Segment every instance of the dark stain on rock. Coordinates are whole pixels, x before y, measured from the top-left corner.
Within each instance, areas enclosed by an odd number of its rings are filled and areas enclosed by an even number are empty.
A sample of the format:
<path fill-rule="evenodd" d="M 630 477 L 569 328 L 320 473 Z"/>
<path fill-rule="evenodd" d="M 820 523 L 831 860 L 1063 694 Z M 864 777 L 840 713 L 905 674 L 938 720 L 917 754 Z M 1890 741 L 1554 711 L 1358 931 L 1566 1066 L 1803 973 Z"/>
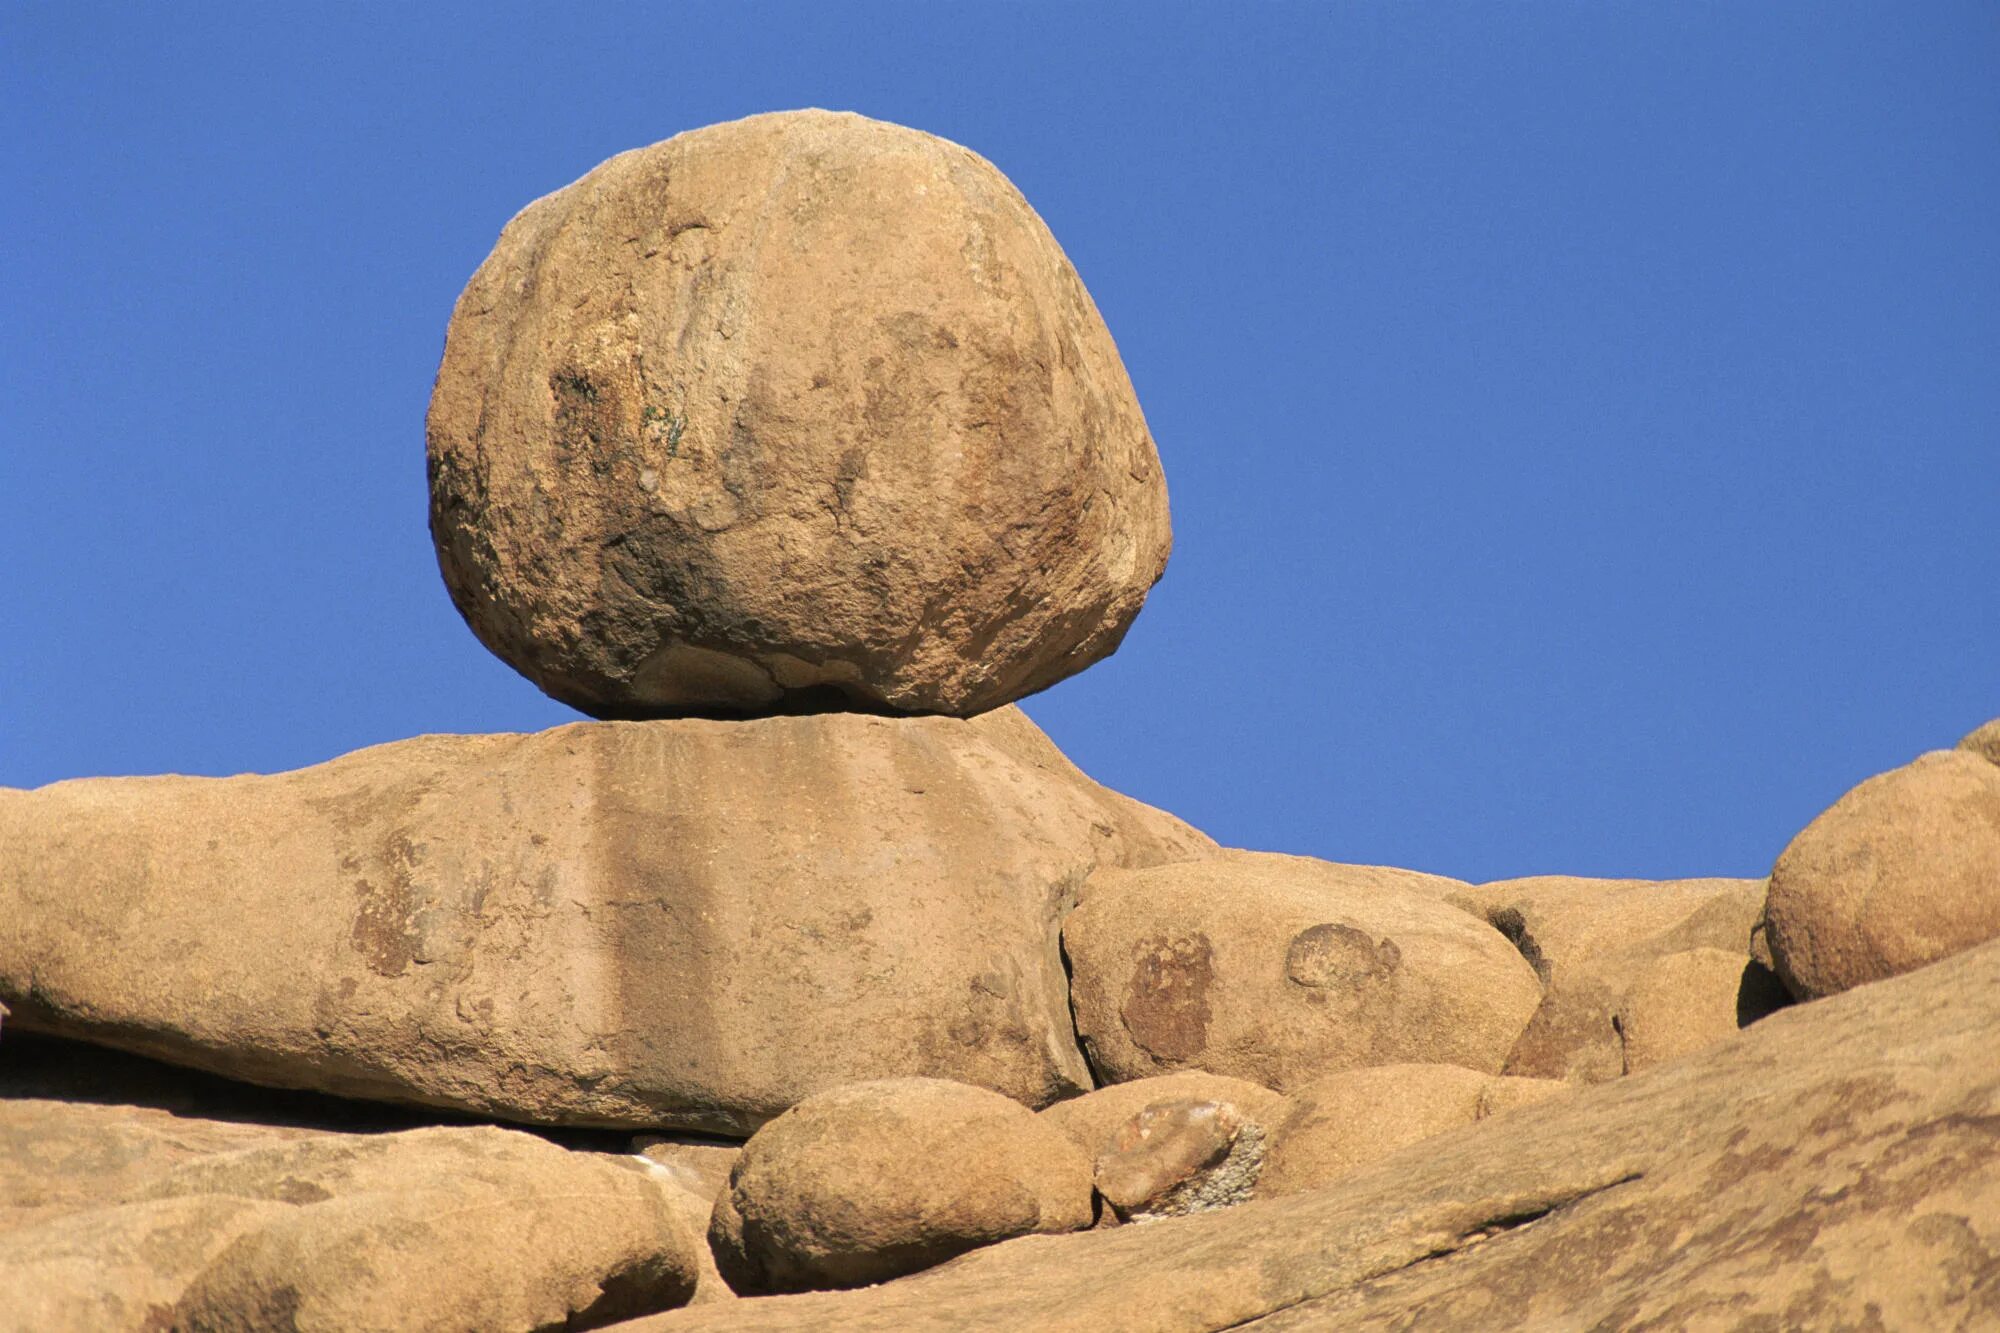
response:
<path fill-rule="evenodd" d="M 1366 932 L 1348 924 L 1326 923 L 1313 926 L 1294 936 L 1287 949 L 1286 976 L 1295 984 L 1314 989 L 1355 988 L 1386 980 L 1400 967 L 1401 949 L 1390 939 L 1375 940 Z"/>
<path fill-rule="evenodd" d="M 350 937 L 352 946 L 374 972 L 386 977 L 400 976 L 416 960 L 421 940 L 417 924 L 418 894 L 411 876 L 420 853 L 403 833 L 392 836 L 377 879 L 360 878 L 356 883 L 358 902 Z"/>
<path fill-rule="evenodd" d="M 1170 1061 L 1192 1059 L 1206 1048 L 1211 1012 L 1206 996 L 1214 979 L 1212 945 L 1206 934 L 1196 933 L 1176 937 L 1154 936 L 1144 940 L 1127 986 L 1120 1017 L 1135 1043 L 1157 1058 Z"/>

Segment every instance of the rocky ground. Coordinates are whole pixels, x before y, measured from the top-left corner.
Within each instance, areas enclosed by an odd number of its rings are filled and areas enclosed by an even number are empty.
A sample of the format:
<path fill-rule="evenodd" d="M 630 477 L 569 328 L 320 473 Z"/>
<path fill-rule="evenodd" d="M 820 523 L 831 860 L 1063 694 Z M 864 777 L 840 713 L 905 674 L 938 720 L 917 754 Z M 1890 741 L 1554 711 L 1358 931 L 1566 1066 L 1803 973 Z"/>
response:
<path fill-rule="evenodd" d="M 541 687 L 602 718 L 527 736 L 419 736 L 276 776 L 88 778 L 0 796 L 0 1330 L 219 1330 L 1567 1328 L 2000 1328 L 2000 720 L 1857 787 L 1795 837 L 1766 878 L 1656 882 L 1544 876 L 1487 883 L 1229 848 L 1082 775 L 1011 702 L 1111 652 L 1167 559 L 1165 483 L 1110 337 L 1047 229 L 989 163 L 915 131 L 814 111 L 753 118 L 624 155 L 521 213 L 458 304 L 430 418 L 433 531 L 448 586 L 479 637 Z"/>

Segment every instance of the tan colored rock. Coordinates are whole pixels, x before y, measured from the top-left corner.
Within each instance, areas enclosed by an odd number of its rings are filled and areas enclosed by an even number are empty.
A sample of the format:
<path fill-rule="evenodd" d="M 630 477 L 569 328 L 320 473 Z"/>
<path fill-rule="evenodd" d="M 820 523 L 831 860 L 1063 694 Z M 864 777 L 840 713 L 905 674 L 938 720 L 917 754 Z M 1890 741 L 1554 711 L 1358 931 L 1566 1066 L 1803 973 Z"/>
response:
<path fill-rule="evenodd" d="M 1961 739 L 1956 748 L 1980 756 L 1995 764 L 2000 766 L 2000 717 L 1984 724 Z"/>
<path fill-rule="evenodd" d="M 1547 994 L 1505 1063 L 1508 1074 L 1592 1083 L 1618 1077 L 1632 1068 L 1620 1015 L 1645 1025 L 1651 1015 L 1651 1041 L 1664 1039 L 1663 1021 L 1675 1024 L 1677 1042 L 1718 1039 L 1780 1007 L 1786 998 L 1763 967 L 1750 967 L 1765 900 L 1765 881 L 1744 879 L 1654 881 L 1542 876 L 1484 884 L 1475 891 L 1480 911 L 1519 948 L 1547 983 Z M 1628 995 L 1636 979 L 1661 960 L 1694 950 L 1732 954 L 1738 985 L 1731 991 L 1719 982 L 1721 964 L 1710 958 L 1706 985 L 1675 998 L 1659 993 L 1641 1002 Z M 1642 1052 L 1640 1063 L 1661 1057 Z"/>
<path fill-rule="evenodd" d="M 1189 1070 L 1109 1085 L 1044 1108 L 1039 1114 L 1066 1134 L 1092 1159 L 1104 1151 L 1111 1136 L 1129 1120 L 1153 1104 L 1179 1100 L 1230 1104 L 1246 1119 L 1268 1129 L 1282 1119 L 1286 1106 L 1284 1095 L 1242 1079 Z"/>
<path fill-rule="evenodd" d="M 873 1290 L 788 1297 L 639 1320 L 629 1333 L 732 1329 L 925 1332 L 974 1328 L 1032 1328 L 1050 1333 L 1413 1328 L 1807 1328 L 1972 1329 L 2000 1325 L 2000 1135 L 2000 1067 L 1990 1058 L 2000 1021 L 2000 945 L 1989 945 L 1880 985 L 1775 1014 L 1732 1040 L 1631 1078 L 1580 1089 L 1529 1114 L 1499 1117 L 1429 1139 L 1317 1191 L 1145 1226 L 1010 1241 L 929 1273 Z"/>
<path fill-rule="evenodd" d="M 1205 853 L 1205 838 L 1076 774 L 1016 709 L 971 720 L 826 715 L 753 721 L 578 724 L 534 735 L 417 738 L 275 777 L 93 779 L 0 794 L 0 995 L 17 1010 L 11 1025 L 87 1038 L 254 1081 L 553 1123 L 746 1131 L 812 1091 L 875 1075 L 945 1074 L 1039 1104 L 1090 1084 L 1071 1029 L 1057 922 L 1092 867 Z"/>
<path fill-rule="evenodd" d="M 1641 967 L 1616 1004 L 1615 1024 L 1620 1039 L 1623 1073 L 1630 1074 L 1691 1053 L 1735 1035 L 1742 1028 L 1790 1002 L 1776 976 L 1741 953 L 1707 947 L 1662 955 Z"/>
<path fill-rule="evenodd" d="M 528 1134 L 490 1128 L 430 1129 L 380 1134 L 311 1133 L 215 1154 L 199 1148 L 226 1140 L 230 1126 L 195 1120 L 185 1141 L 150 1152 L 0 1234 L 0 1290 L 10 1293 L 0 1327 L 44 1330 L 295 1328 L 301 1330 L 589 1327 L 684 1303 L 695 1282 L 696 1235 L 675 1221 L 661 1188 L 611 1159 L 570 1152 Z M 100 1159 L 115 1161 L 137 1142 L 157 1149 L 160 1127 L 142 1108 L 72 1106 L 80 1118 L 65 1128 L 65 1166 L 86 1166 L 94 1140 Z M 15 1159 L 50 1141 L 43 1109 L 0 1100 L 0 1142 Z"/>
<path fill-rule="evenodd" d="M 1257 1182 L 1265 1151 L 1266 1130 L 1228 1101 L 1177 1099 L 1149 1104 L 1116 1128 L 1092 1166 L 1095 1190 L 1120 1220 L 1144 1222 L 1232 1206 L 1248 1199 Z"/>
<path fill-rule="evenodd" d="M 812 1096 L 761 1129 L 746 1145 L 714 1213 L 708 1237 L 722 1273 L 740 1293 L 854 1286 L 900 1277 L 1011 1236 L 1082 1229 L 1092 1223 L 1091 1163 L 1061 1132 L 1019 1104 L 986 1090 L 929 1078 L 864 1082 Z"/>
<path fill-rule="evenodd" d="M 669 1205 L 676 1219 L 702 1241 L 696 1248 L 696 1286 L 688 1304 L 738 1299 L 718 1270 L 706 1237 L 716 1201 L 727 1187 L 729 1173 L 741 1152 L 742 1143 L 695 1139 L 684 1136 L 641 1136 L 635 1143 L 635 1155 L 649 1173 L 666 1182 Z"/>
<path fill-rule="evenodd" d="M 1557 876 L 1538 876 L 1489 883 L 1476 888 L 1488 919 L 1512 940 L 1548 985 L 1560 984 L 1571 970 L 1594 969 L 1608 960 L 1640 956 L 1649 958 L 1702 946 L 1745 953 L 1765 902 L 1764 880 L 1716 878 L 1658 881 Z"/>
<path fill-rule="evenodd" d="M 1501 1077 L 1448 1065 L 1408 1063 L 1346 1070 L 1312 1082 L 1290 1095 L 1288 1114 L 1271 1135 L 1257 1192 L 1267 1198 L 1319 1189 L 1401 1149 L 1500 1112 L 1541 1102 L 1560 1092 L 1564 1085 L 1550 1080 Z"/>
<path fill-rule="evenodd" d="M 2000 768 L 1967 750 L 1926 753 L 1911 764 L 1862 782 L 1806 827 L 1782 853 L 1772 873 L 1767 919 L 1774 962 L 1788 989 L 1800 999 L 1816 999 L 1918 968 L 2000 935 Z"/>
<path fill-rule="evenodd" d="M 781 710 L 833 700 L 901 711 L 975 714 L 1050 685 L 1113 652 L 1165 564 L 1170 544 L 1166 492 L 1154 446 L 1113 342 L 1069 261 L 1020 193 L 984 158 L 933 136 L 852 115 L 800 110 L 712 126 L 618 156 L 516 215 L 455 306 L 428 419 L 432 530 L 447 587 L 482 642 L 554 697 L 602 717 Z"/>
<path fill-rule="evenodd" d="M 1378 871 L 1265 853 L 1233 852 L 1206 861 L 1093 876 L 1063 929 L 1077 1025 L 1095 1070 L 1120 1081 L 1181 1069 L 1203 1069 L 1286 1091 L 1327 1072 L 1364 1065 L 1412 1061 L 1454 1063 L 1496 1072 L 1541 998 L 1534 973 L 1501 935 L 1433 894 L 1385 885 Z"/>

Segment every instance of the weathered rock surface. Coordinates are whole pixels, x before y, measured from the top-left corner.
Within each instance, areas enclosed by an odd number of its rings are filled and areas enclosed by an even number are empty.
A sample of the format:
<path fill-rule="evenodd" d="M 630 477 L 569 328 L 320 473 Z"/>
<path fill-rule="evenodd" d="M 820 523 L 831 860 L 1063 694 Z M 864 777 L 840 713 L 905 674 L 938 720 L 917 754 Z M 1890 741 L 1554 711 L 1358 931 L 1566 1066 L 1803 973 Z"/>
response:
<path fill-rule="evenodd" d="M 1487 883 L 1454 900 L 1477 910 L 1513 941 L 1543 979 L 1547 994 L 1505 1063 L 1507 1074 L 1597 1083 L 1730 1034 L 1788 1001 L 1767 967 L 1752 959 L 1753 940 L 1765 903 L 1765 881 L 1744 879 L 1653 881 L 1543 876 Z M 1700 984 L 1681 993 L 1641 983 L 1656 970 L 1700 978 Z M 1645 1030 L 1638 1051 L 1631 1049 L 1630 1030 Z M 1700 958 L 1662 961 L 1695 951 Z M 1730 955 L 1733 965 L 1714 958 L 1718 952 Z"/>
<path fill-rule="evenodd" d="M 1016 1240 L 905 1281 L 862 1292 L 785 1297 L 635 1321 L 631 1332 L 708 1329 L 929 1329 L 1150 1330 L 1543 1327 L 1615 1329 L 1709 1327 L 1972 1329 L 2000 1325 L 2000 1068 L 1991 1057 L 2000 1019 L 2000 945 L 1985 946 L 1900 978 L 1780 1013 L 1689 1058 L 1416 1144 L 1323 1190 L 1145 1226 Z"/>
<path fill-rule="evenodd" d="M 296 1133 L 196 1119 L 171 1129 L 144 1108 L 0 1099 L 0 1147 L 11 1167 L 24 1164 L 37 1207 L 12 1213 L 15 1224 L 0 1232 L 0 1327 L 54 1333 L 66 1330 L 295 1328 L 303 1330 L 593 1327 L 683 1304 L 695 1284 L 696 1235 L 674 1219 L 662 1189 L 613 1159 L 570 1152 L 528 1134 L 491 1128 L 436 1128 L 377 1134 Z M 7 1188 L 16 1200 L 23 1193 L 18 1175 Z M 260 1137 L 254 1146 L 207 1150 Z"/>
<path fill-rule="evenodd" d="M 1122 1221 L 1148 1221 L 1231 1206 L 1246 1200 L 1259 1180 L 1267 1136 L 1263 1124 L 1248 1117 L 1232 1102 L 1183 1098 L 1149 1104 L 1117 1127 L 1092 1164 L 1096 1192 Z"/>
<path fill-rule="evenodd" d="M 1399 1064 L 1346 1070 L 1308 1084 L 1289 1095 L 1287 1115 L 1272 1132 L 1257 1190 L 1259 1197 L 1274 1197 L 1318 1189 L 1413 1144 L 1496 1113 L 1539 1102 L 1566 1090 L 1567 1085 L 1553 1080 L 1496 1076 L 1454 1066 L 1434 1064 Z"/>
<path fill-rule="evenodd" d="M 802 110 L 712 126 L 618 156 L 517 214 L 457 302 L 428 418 L 432 529 L 446 584 L 480 640 L 551 695 L 597 716 L 665 715 L 694 710 L 771 711 L 832 698 L 897 711 L 976 713 L 1045 687 L 1112 653 L 1164 567 L 1170 544 L 1166 491 L 1153 443 L 1109 333 L 1057 242 L 1009 181 L 975 153 L 925 134 L 847 114 Z"/>
<path fill-rule="evenodd" d="M 758 1131 L 745 1146 L 715 1211 L 708 1235 L 722 1274 L 738 1292 L 793 1291 L 877 1283 L 929 1267 L 975 1248 L 1020 1235 L 1077 1230 L 1092 1224 L 1091 1163 L 1063 1134 L 1020 1104 L 984 1089 L 929 1078 L 864 1082 L 812 1096 Z"/>
<path fill-rule="evenodd" d="M 1040 1112 L 1042 1118 L 1062 1129 L 1080 1149 L 1093 1158 L 1104 1150 L 1113 1133 L 1141 1111 L 1157 1103 L 1181 1100 L 1229 1104 L 1246 1118 L 1266 1128 L 1274 1127 L 1284 1114 L 1287 1099 L 1281 1094 L 1246 1080 L 1191 1070 L 1112 1084 L 1049 1106 Z"/>
<path fill-rule="evenodd" d="M 1471 891 L 1487 919 L 1512 940 L 1550 987 L 1567 980 L 1569 973 L 1596 970 L 1609 961 L 1635 957 L 1650 958 L 1701 946 L 1748 954 L 1750 935 L 1764 908 L 1765 885 L 1763 880 L 1716 878 L 1664 881 L 1538 876 L 1487 883 Z"/>
<path fill-rule="evenodd" d="M 1771 951 L 1784 984 L 1800 999 L 1815 999 L 1916 968 L 2000 935 L 2000 768 L 1969 749 L 1926 753 L 1911 764 L 1862 782 L 1806 827 L 1782 853 L 1772 873 L 1767 920 Z"/>
<path fill-rule="evenodd" d="M 416 738 L 275 777 L 92 779 L 0 794 L 0 997 L 16 1009 L 10 1025 L 77 1036 L 250 1080 L 553 1123 L 746 1131 L 813 1091 L 873 1076 L 950 1075 L 1038 1105 L 1091 1083 L 1071 1030 L 1057 923 L 1091 868 L 1205 854 L 1213 844 L 1177 822 L 1088 782 L 1016 709 L 967 720 L 835 714 L 753 721 L 578 724 L 532 735 Z"/>
<path fill-rule="evenodd" d="M 1542 997 L 1534 972 L 1499 933 L 1426 889 L 1397 887 L 1393 873 L 1265 853 L 1232 852 L 1200 862 L 1094 875 L 1064 926 L 1077 1027 L 1093 1067 L 1104 1081 L 1122 1081 L 1180 1069 L 1203 1069 L 1285 1091 L 1322 1074 L 1362 1065 L 1417 1061 L 1457 1064 L 1497 1072 Z"/>
<path fill-rule="evenodd" d="M 1960 740 L 1956 749 L 1978 755 L 2000 766 L 2000 717 L 1984 724 Z"/>

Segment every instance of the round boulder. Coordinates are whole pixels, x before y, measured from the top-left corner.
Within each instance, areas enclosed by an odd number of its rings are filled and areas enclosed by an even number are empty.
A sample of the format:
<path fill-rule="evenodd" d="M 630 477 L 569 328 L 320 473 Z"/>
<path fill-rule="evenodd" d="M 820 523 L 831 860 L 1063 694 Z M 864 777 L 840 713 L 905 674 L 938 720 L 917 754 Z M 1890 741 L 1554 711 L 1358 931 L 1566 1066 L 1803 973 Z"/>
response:
<path fill-rule="evenodd" d="M 1769 942 L 1777 972 L 1793 995 L 1806 1001 L 1907 972 L 2000 935 L 2000 768 L 1971 749 L 1933 752 L 1858 785 L 1805 828 L 1781 854 L 1771 877 L 1766 915 Z"/>
<path fill-rule="evenodd" d="M 984 1245 L 1031 1233 L 1059 1233 L 1087 1228 L 1093 1219 L 1091 1162 L 1063 1132 L 1020 1104 L 988 1090 L 942 1080 L 907 1078 L 852 1084 L 810 1097 L 766 1125 L 747 1142 L 715 1207 L 708 1233 L 718 1266 L 731 1287 L 745 1294 L 862 1286 L 915 1272 Z"/>
<path fill-rule="evenodd" d="M 427 420 L 432 532 L 446 585 L 480 640 L 552 696 L 602 718 L 849 708 L 971 715 L 1048 686 L 1113 652 L 1163 568 L 1171 545 L 1165 487 L 1153 442 L 1113 342 L 1084 287 L 1045 225 L 999 170 L 972 152 L 927 134 L 849 114 L 799 110 L 712 126 L 618 156 L 515 216 L 456 304 Z"/>
<path fill-rule="evenodd" d="M 1499 931 L 1424 888 L 1400 888 L 1384 871 L 1275 854 L 1238 851 L 1199 861 L 1092 874 L 1063 930 L 1076 1026 L 1093 1068 L 1103 1078 L 1125 1081 L 1178 1070 L 1206 1070 L 1285 1092 L 1337 1069 L 1399 1062 L 1436 1062 L 1497 1073 L 1543 997 L 1536 973 Z"/>

